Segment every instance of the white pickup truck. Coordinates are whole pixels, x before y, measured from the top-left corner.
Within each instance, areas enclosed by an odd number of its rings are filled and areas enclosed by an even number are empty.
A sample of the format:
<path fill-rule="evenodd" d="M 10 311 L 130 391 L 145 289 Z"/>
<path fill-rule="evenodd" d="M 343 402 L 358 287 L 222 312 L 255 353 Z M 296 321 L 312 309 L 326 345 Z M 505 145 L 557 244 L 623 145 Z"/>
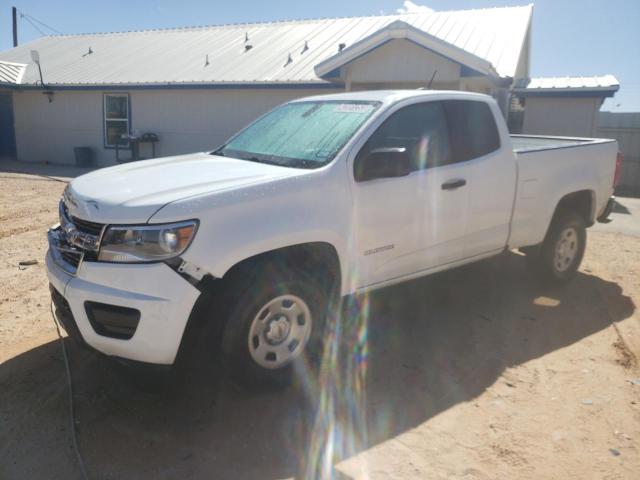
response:
<path fill-rule="evenodd" d="M 358 92 L 305 98 L 285 104 L 264 115 L 214 151 L 108 167 L 77 178 L 69 184 L 60 203 L 60 225 L 51 228 L 46 262 L 56 316 L 71 336 L 105 354 L 146 363 L 170 365 L 188 348 L 186 338 L 212 325 L 222 328 L 221 342 L 209 348 L 223 350 L 242 379 L 281 380 L 289 376 L 295 363 L 315 354 L 322 343 L 330 300 L 466 264 L 515 248 L 525 252 L 535 270 L 549 281 L 567 281 L 577 270 L 585 248 L 586 228 L 609 213 L 619 157 L 615 140 L 509 135 L 498 105 L 488 96 L 472 93 L 415 90 Z"/>

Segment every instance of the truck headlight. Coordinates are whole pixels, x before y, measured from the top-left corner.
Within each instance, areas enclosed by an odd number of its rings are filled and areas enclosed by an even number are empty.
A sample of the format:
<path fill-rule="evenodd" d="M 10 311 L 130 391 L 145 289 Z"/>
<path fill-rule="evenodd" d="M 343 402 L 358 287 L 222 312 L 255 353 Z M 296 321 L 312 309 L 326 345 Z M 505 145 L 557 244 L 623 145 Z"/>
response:
<path fill-rule="evenodd" d="M 111 226 L 107 228 L 101 241 L 98 259 L 102 261 L 126 263 L 162 261 L 179 255 L 185 251 L 193 239 L 198 225 L 196 220 L 169 224 L 148 225 L 140 226 Z"/>

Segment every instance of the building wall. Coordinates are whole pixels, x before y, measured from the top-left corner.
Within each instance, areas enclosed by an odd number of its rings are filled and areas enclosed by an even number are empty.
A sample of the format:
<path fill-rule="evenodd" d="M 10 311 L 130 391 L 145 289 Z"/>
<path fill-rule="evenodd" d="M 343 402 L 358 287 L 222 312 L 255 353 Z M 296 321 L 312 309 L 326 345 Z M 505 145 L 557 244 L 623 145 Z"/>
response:
<path fill-rule="evenodd" d="M 522 133 L 529 134 L 567 136 L 592 137 L 596 135 L 598 111 L 601 105 L 601 98 L 586 97 L 570 98 L 548 97 L 526 97 Z"/>
<path fill-rule="evenodd" d="M 131 130 L 141 133 L 150 132 L 156 133 L 161 139 L 156 146 L 157 156 L 166 156 L 212 149 L 226 140 L 231 135 L 263 113 L 284 102 L 305 96 L 330 93 L 341 89 L 295 89 L 184 89 L 162 90 L 133 90 L 129 92 L 130 102 Z M 115 164 L 115 150 L 104 148 L 103 127 L 103 94 L 109 91 L 55 91 L 52 103 L 39 91 L 18 91 L 14 93 L 15 132 L 19 160 L 34 162 L 46 162 L 64 164 L 74 164 L 73 148 L 77 146 L 90 146 L 99 165 Z M 148 145 L 143 145 L 140 152 L 144 157 L 149 155 Z"/>
<path fill-rule="evenodd" d="M 130 90 L 130 130 L 137 133 L 154 132 L 161 139 L 156 145 L 156 156 L 166 156 L 213 149 L 255 118 L 283 102 L 311 95 L 341 92 L 343 87 L 314 89 L 174 89 Z M 103 94 L 115 92 L 92 90 L 64 90 L 55 92 L 52 103 L 41 91 L 17 91 L 13 92 L 17 157 L 22 161 L 74 164 L 74 147 L 91 147 L 98 166 L 107 166 L 116 163 L 115 149 L 104 147 L 103 116 Z M 460 89 L 491 93 L 491 83 L 485 78 L 480 77 L 448 82 L 434 80 L 433 89 Z M 354 90 L 390 88 L 419 88 L 420 83 L 387 81 L 376 83 L 353 83 Z M 150 156 L 150 146 L 142 144 L 141 156 Z M 122 152 L 121 157 L 127 158 L 130 152 Z"/>
<path fill-rule="evenodd" d="M 424 48 L 406 40 L 392 40 L 346 65 L 344 74 L 348 83 L 393 83 L 398 82 L 402 83 L 417 82 L 424 86 L 428 85 L 435 73 L 434 82 L 449 84 L 458 84 L 460 77 L 460 65 Z"/>
<path fill-rule="evenodd" d="M 367 82 L 363 83 L 351 83 L 351 91 L 383 90 L 396 89 L 406 89 L 413 90 L 426 87 L 425 83 L 413 82 L 392 82 L 380 83 Z M 434 82 L 430 88 L 434 90 L 459 90 L 460 86 L 458 82 L 446 83 L 438 83 Z"/>
<path fill-rule="evenodd" d="M 457 81 L 445 82 L 433 82 L 430 89 L 435 90 L 458 90 L 486 94 L 492 96 L 497 102 L 506 119 L 510 94 L 509 89 L 495 86 L 487 77 L 464 77 Z M 412 89 L 425 88 L 428 82 L 390 81 L 388 82 L 352 82 L 350 85 L 350 91 L 378 90 L 385 89 Z"/>
<path fill-rule="evenodd" d="M 604 138 L 614 138 L 618 141 L 619 149 L 623 156 L 623 160 L 619 184 L 616 193 L 625 194 L 640 195 L 640 112 L 600 112 L 599 117 L 597 136 Z"/>

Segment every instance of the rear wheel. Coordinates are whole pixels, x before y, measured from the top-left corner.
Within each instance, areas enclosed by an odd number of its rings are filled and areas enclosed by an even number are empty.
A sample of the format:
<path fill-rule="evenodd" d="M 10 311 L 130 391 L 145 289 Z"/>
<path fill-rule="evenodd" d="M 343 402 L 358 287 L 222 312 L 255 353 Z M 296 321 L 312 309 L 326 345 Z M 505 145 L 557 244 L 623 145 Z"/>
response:
<path fill-rule="evenodd" d="M 528 266 L 544 281 L 550 281 L 556 283 L 565 283 L 574 277 L 579 267 L 583 257 L 586 245 L 586 229 L 585 222 L 582 216 L 573 212 L 567 212 L 558 215 L 553 221 L 543 243 L 538 247 L 526 249 Z"/>

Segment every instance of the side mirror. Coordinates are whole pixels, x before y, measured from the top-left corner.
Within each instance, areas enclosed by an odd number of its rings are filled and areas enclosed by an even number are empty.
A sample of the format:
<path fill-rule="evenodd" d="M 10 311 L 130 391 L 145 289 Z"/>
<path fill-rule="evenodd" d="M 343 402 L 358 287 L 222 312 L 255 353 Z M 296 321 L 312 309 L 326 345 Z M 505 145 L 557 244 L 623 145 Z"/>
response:
<path fill-rule="evenodd" d="M 406 176 L 411 173 L 411 162 L 405 147 L 392 147 L 374 149 L 362 157 L 357 159 L 354 168 L 354 172 L 355 180 L 359 182 L 382 178 L 389 178 Z"/>

